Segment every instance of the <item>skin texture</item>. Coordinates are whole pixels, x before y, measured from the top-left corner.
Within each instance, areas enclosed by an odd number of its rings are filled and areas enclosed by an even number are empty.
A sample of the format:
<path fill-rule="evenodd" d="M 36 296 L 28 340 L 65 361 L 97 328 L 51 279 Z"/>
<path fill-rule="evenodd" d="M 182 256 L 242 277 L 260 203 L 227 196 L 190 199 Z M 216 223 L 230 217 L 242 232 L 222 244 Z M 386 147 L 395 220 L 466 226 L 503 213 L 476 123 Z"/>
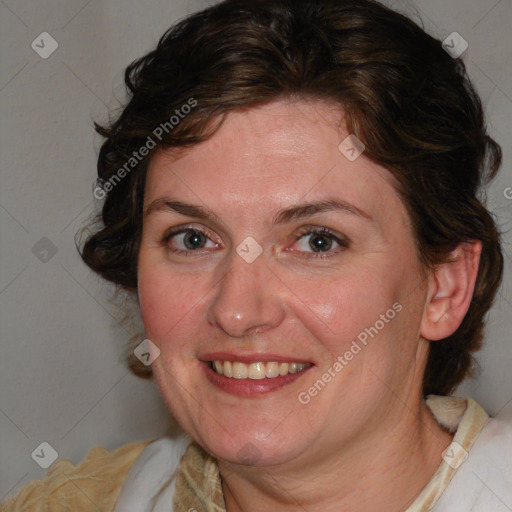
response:
<path fill-rule="evenodd" d="M 219 460 L 228 512 L 249 512 L 265 506 L 281 510 L 332 510 L 405 511 L 434 473 L 452 437 L 440 428 L 422 401 L 422 378 L 430 340 L 441 339 L 455 330 L 468 309 L 478 265 L 479 244 L 455 250 L 453 262 L 440 267 L 436 273 L 422 272 L 408 215 L 387 171 L 363 156 L 350 162 L 337 147 L 348 134 L 340 122 L 344 113 L 321 101 L 281 100 L 246 111 L 229 113 L 221 129 L 209 140 L 179 154 L 160 150 L 149 165 L 145 195 L 145 217 L 138 264 L 139 302 L 147 336 L 161 351 L 152 368 L 164 399 L 183 429 Z M 213 350 L 245 355 L 270 353 L 315 365 L 291 384 L 265 395 L 242 397 L 219 390 L 207 379 L 202 357 Z M 306 405 L 298 400 L 349 348 L 358 335 L 381 319 L 394 304 L 402 307 L 333 378 Z M 277 225 L 271 224 L 278 211 L 296 204 L 329 199 L 343 200 L 353 206 L 353 211 L 325 211 Z M 186 202 L 211 210 L 216 216 L 206 219 L 179 214 L 161 207 L 161 197 Z M 187 249 L 184 233 L 164 240 L 170 229 L 179 227 L 205 231 L 201 249 Z M 332 244 L 325 252 L 314 252 L 312 243 L 319 235 L 307 234 L 310 227 L 327 228 L 346 243 L 340 245 L 332 238 L 320 234 L 320 240 Z M 263 248 L 262 254 L 249 264 L 235 250 L 249 236 Z M 253 452 L 253 463 L 243 464 L 243 455 Z"/>

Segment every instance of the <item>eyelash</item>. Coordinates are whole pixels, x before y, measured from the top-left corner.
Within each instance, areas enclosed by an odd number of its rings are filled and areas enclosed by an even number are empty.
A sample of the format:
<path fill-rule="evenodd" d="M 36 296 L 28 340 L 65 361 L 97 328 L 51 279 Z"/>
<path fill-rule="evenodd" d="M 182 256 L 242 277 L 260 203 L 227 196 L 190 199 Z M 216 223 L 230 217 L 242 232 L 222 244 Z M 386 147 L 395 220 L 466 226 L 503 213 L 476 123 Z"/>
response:
<path fill-rule="evenodd" d="M 327 258 L 331 257 L 335 254 L 342 251 L 350 246 L 350 240 L 346 237 L 338 235 L 327 228 L 323 227 L 319 227 L 305 226 L 294 236 L 295 242 L 307 235 L 321 235 L 329 237 L 339 245 L 338 250 L 326 252 L 312 252 L 306 253 L 313 255 L 307 257 L 320 258 Z M 201 233 L 211 240 L 213 241 L 206 231 L 198 228 L 185 226 L 170 231 L 165 234 L 162 241 L 163 245 L 167 246 L 172 238 L 177 235 L 193 232 Z M 204 249 L 192 250 L 170 249 L 174 254 L 188 256 L 193 256 L 191 255 Z"/>

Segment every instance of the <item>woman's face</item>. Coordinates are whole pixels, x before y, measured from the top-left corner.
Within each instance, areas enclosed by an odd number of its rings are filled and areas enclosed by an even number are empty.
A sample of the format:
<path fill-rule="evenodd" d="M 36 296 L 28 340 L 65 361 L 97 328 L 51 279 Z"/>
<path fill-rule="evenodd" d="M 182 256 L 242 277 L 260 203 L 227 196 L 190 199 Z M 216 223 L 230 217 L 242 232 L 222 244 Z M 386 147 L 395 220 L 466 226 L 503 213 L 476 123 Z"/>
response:
<path fill-rule="evenodd" d="M 340 112 L 322 101 L 279 101 L 244 112 L 230 113 L 216 135 L 179 156 L 159 151 L 149 165 L 145 195 L 145 214 L 138 266 L 139 300 L 147 337 L 161 350 L 152 366 L 161 392 L 180 425 L 209 452 L 226 461 L 265 464 L 302 462 L 329 455 L 397 422 L 405 402 L 420 395 L 427 345 L 419 336 L 427 293 L 416 251 L 410 220 L 386 170 L 354 152 L 342 152 L 338 146 L 349 135 L 339 125 Z M 213 360 L 224 374 L 215 372 Z"/>

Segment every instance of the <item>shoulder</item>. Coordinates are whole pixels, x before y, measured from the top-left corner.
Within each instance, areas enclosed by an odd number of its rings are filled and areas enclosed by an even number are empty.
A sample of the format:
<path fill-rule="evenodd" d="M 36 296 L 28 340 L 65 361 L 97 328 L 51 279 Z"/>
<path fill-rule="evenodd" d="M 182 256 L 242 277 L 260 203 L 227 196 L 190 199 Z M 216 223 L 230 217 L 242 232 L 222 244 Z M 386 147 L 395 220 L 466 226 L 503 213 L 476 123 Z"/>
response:
<path fill-rule="evenodd" d="M 68 460 L 60 460 L 52 466 L 43 479 L 33 481 L 27 484 L 16 497 L 4 503 L 0 508 L 1 512 L 37 512 L 49 510 L 53 512 L 96 510 L 103 512 L 112 511 L 124 479 L 134 462 L 150 442 L 137 442 L 125 445 L 113 451 L 98 446 L 91 449 L 82 463 L 75 466 Z"/>
<path fill-rule="evenodd" d="M 512 407 L 510 406 L 497 416 L 489 419 L 478 435 L 474 443 L 433 510 L 460 512 L 471 510 L 475 512 L 487 512 L 491 510 L 496 512 L 509 511 L 512 504 Z"/>

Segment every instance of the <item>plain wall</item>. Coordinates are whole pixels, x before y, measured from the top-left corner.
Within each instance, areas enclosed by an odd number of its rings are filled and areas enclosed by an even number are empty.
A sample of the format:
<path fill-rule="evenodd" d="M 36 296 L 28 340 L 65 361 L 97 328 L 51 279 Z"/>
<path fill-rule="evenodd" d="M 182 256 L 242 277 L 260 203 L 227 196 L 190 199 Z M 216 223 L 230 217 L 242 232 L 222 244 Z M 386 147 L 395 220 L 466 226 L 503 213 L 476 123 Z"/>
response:
<path fill-rule="evenodd" d="M 1 246 L 0 303 L 1 310 L 0 405 L 0 500 L 46 472 L 37 466 L 29 454 L 43 441 L 49 442 L 61 457 L 78 463 L 95 444 L 112 449 L 131 441 L 160 437 L 172 423 L 153 383 L 134 378 L 123 365 L 123 345 L 132 333 L 128 327 L 119 327 L 115 306 L 109 300 L 109 288 L 92 276 L 77 254 L 73 237 L 99 203 L 92 198 L 96 159 L 100 141 L 92 129 L 93 120 L 105 121 L 108 111 L 123 101 L 122 74 L 126 65 L 152 48 L 160 36 L 177 19 L 208 4 L 200 1 L 154 0 L 150 2 L 131 0 L 6 0 L 0 3 L 0 36 L 1 188 L 0 211 Z M 488 202 L 505 234 L 506 268 L 505 281 L 489 317 L 486 346 L 479 355 L 482 371 L 478 379 L 463 384 L 458 394 L 473 397 L 492 414 L 499 413 L 512 398 L 512 346 L 511 341 L 512 291 L 511 250 L 512 176 L 512 0 L 418 0 L 414 2 L 393 2 L 394 6 L 406 12 L 420 14 L 428 31 L 442 40 L 455 30 L 470 43 L 464 59 L 486 106 L 490 133 L 501 144 L 505 154 L 502 172 L 489 191 Z M 47 60 L 40 57 L 30 45 L 45 30 L 58 42 L 58 48 Z"/>

